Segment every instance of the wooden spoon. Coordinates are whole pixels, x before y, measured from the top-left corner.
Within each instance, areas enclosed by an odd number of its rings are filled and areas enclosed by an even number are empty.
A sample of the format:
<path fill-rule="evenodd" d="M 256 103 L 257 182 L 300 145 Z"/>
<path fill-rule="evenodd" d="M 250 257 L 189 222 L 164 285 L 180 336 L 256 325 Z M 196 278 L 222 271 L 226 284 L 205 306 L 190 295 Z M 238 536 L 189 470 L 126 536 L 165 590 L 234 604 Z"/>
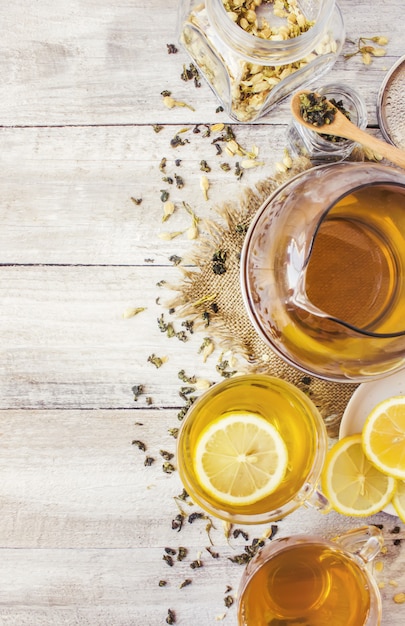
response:
<path fill-rule="evenodd" d="M 317 126 L 305 121 L 302 117 L 300 111 L 300 94 L 309 92 L 302 91 L 294 94 L 291 100 L 291 110 L 293 115 L 299 123 L 313 131 L 323 134 L 333 135 L 351 140 L 371 149 L 400 167 L 405 168 L 405 151 L 398 148 L 372 136 L 359 128 L 354 124 L 340 111 L 335 106 L 335 116 L 332 122 L 323 126 Z"/>

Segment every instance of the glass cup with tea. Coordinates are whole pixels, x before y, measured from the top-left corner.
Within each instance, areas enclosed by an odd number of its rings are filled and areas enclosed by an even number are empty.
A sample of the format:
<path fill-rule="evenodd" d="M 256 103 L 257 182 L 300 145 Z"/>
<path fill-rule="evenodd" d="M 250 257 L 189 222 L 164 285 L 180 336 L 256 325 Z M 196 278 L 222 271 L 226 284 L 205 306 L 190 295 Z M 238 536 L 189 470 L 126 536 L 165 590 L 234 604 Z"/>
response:
<path fill-rule="evenodd" d="M 366 567 L 379 552 L 383 544 L 382 533 L 376 526 L 365 526 L 346 533 L 330 541 L 318 536 L 300 535 L 274 540 L 256 554 L 246 567 L 240 583 L 238 605 L 238 626 L 275 626 L 279 625 L 324 626 L 379 626 L 381 622 L 381 597 L 376 583 Z"/>
<path fill-rule="evenodd" d="M 327 449 L 326 427 L 318 410 L 308 396 L 289 382 L 263 374 L 247 374 L 228 379 L 211 387 L 192 405 L 183 422 L 177 441 L 177 458 L 179 475 L 192 500 L 212 515 L 232 523 L 251 524 L 265 523 L 283 518 L 303 504 L 311 505 L 325 512 L 329 510 L 329 502 L 316 488 Z"/>

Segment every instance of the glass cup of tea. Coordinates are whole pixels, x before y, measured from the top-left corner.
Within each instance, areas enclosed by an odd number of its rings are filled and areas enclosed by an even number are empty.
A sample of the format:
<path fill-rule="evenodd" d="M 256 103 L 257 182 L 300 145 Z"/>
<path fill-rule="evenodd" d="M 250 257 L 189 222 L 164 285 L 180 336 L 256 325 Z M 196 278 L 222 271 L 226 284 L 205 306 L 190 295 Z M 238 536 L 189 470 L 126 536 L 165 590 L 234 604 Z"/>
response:
<path fill-rule="evenodd" d="M 289 382 L 264 374 L 247 374 L 234 377 L 214 385 L 197 399 L 188 412 L 179 431 L 177 442 L 177 466 L 183 485 L 193 501 L 214 516 L 231 523 L 258 524 L 281 519 L 305 503 L 326 513 L 330 508 L 327 499 L 316 489 L 327 449 L 326 427 L 318 410 L 309 397 Z"/>
<path fill-rule="evenodd" d="M 367 569 L 367 565 L 379 552 L 383 544 L 382 533 L 376 526 L 365 526 L 344 534 L 330 541 L 317 536 L 299 535 L 275 540 L 260 550 L 245 568 L 239 588 L 238 613 L 238 626 L 266 626 L 282 624 L 297 624 L 303 626 L 378 626 L 381 622 L 381 598 L 376 582 Z"/>

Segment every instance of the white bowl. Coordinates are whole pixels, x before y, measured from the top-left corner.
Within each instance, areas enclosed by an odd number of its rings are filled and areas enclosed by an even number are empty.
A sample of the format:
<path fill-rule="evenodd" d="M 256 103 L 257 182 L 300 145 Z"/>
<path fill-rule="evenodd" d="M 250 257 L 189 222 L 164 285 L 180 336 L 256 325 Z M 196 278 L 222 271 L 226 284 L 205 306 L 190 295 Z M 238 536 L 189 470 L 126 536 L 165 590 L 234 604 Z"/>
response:
<path fill-rule="evenodd" d="M 339 435 L 340 439 L 349 435 L 360 433 L 367 417 L 375 406 L 387 398 L 394 396 L 405 395 L 405 371 L 403 370 L 391 375 L 374 381 L 361 384 L 356 390 L 348 403 L 343 415 L 340 426 Z M 392 515 L 397 515 L 393 506 L 390 504 L 382 510 Z"/>

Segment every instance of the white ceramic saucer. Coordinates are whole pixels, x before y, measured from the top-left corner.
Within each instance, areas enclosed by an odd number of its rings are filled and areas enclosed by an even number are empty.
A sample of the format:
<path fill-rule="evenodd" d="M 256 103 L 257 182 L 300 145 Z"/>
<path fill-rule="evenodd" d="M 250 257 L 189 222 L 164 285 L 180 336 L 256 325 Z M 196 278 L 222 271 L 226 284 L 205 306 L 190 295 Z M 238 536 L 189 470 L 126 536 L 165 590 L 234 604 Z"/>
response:
<path fill-rule="evenodd" d="M 390 397 L 400 395 L 405 395 L 405 369 L 396 373 L 375 381 L 361 384 L 353 394 L 345 410 L 340 424 L 339 439 L 352 434 L 360 433 L 367 417 L 371 411 L 377 404 Z M 394 507 L 390 503 L 383 511 L 392 515 L 396 515 Z"/>

